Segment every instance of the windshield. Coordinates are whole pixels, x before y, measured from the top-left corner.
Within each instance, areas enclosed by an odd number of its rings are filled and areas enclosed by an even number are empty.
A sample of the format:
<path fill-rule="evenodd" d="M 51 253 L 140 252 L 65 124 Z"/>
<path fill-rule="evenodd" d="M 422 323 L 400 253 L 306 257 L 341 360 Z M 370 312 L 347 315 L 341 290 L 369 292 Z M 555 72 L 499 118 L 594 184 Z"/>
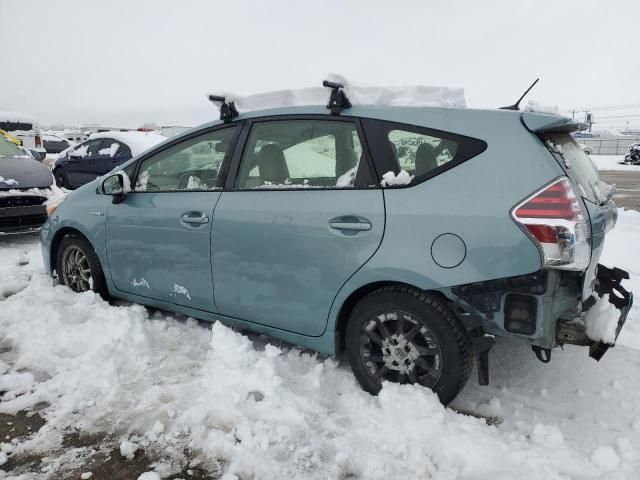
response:
<path fill-rule="evenodd" d="M 7 138 L 0 134 L 0 157 L 30 157 L 23 148 L 8 140 Z"/>
<path fill-rule="evenodd" d="M 599 174 L 593 162 L 569 133 L 548 133 L 541 136 L 546 145 L 559 162 L 571 180 L 579 186 L 583 197 L 599 204 L 606 203 L 613 193 L 613 187 L 607 184 L 600 179 Z"/>

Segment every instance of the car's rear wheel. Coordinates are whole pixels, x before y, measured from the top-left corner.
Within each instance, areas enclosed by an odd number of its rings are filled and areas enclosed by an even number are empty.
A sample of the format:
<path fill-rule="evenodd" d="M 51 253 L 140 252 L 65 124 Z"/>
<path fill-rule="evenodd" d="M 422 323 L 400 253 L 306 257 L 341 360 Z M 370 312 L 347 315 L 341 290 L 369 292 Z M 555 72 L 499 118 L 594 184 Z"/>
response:
<path fill-rule="evenodd" d="M 465 385 L 473 365 L 473 354 L 470 341 L 460 321 L 450 309 L 436 296 L 406 286 L 388 286 L 370 293 L 355 306 L 347 325 L 345 342 L 347 353 L 353 372 L 364 389 L 373 394 L 378 394 L 383 381 L 422 385 L 433 390 L 444 404 L 450 403 Z"/>
<path fill-rule="evenodd" d="M 103 298 L 108 299 L 108 291 L 102 268 L 97 255 L 87 240 L 81 236 L 76 234 L 69 234 L 62 239 L 57 251 L 57 258 L 56 267 L 59 281 L 73 290 L 78 293 L 92 290 L 101 295 Z"/>
<path fill-rule="evenodd" d="M 64 171 L 62 168 L 57 168 L 54 172 L 54 176 L 56 184 L 58 187 L 65 188 L 69 189 L 70 187 L 68 180 Z"/>

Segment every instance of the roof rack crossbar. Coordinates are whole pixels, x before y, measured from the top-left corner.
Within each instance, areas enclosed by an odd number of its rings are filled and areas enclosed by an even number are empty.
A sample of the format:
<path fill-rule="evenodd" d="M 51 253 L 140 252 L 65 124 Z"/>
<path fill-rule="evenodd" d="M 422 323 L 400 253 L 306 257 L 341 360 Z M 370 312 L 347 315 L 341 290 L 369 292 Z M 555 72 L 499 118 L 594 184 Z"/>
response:
<path fill-rule="evenodd" d="M 343 90 L 344 86 L 340 83 L 323 80 L 323 86 L 331 89 L 331 93 L 329 101 L 327 107 L 331 112 L 332 115 L 339 115 L 343 109 L 350 108 L 352 105 Z"/>
<path fill-rule="evenodd" d="M 220 102 L 220 119 L 226 123 L 231 121 L 231 120 L 239 115 L 239 113 L 235 106 L 234 101 L 227 102 L 225 97 L 213 95 L 209 95 L 208 99 L 215 104 Z"/>

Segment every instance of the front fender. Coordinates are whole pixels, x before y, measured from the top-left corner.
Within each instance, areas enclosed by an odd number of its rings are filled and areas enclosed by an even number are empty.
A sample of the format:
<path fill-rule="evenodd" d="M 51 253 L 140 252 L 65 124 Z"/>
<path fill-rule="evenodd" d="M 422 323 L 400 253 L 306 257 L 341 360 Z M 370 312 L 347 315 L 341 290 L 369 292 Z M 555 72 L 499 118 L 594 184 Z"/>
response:
<path fill-rule="evenodd" d="M 52 250 L 63 235 L 72 230 L 76 231 L 83 235 L 93 247 L 101 263 L 106 279 L 110 282 L 106 251 L 106 237 L 105 233 L 107 208 L 112 201 L 111 197 L 97 193 L 95 180 L 68 194 L 67 198 L 60 205 L 52 216 L 46 221 L 41 230 L 41 238 L 45 267 L 50 274 L 54 268 L 55 258 Z"/>

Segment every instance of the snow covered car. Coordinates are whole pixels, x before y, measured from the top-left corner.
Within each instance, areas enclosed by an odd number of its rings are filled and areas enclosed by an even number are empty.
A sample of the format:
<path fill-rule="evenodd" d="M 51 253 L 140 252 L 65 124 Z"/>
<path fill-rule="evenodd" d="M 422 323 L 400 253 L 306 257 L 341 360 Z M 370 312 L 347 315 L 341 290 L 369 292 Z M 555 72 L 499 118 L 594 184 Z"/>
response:
<path fill-rule="evenodd" d="M 63 151 L 51 166 L 58 186 L 70 189 L 77 188 L 112 170 L 130 159 L 134 156 L 163 141 L 167 138 L 154 132 L 125 131 L 109 131 L 90 135 L 88 140 Z"/>
<path fill-rule="evenodd" d="M 635 165 L 640 165 L 640 143 L 634 143 L 629 146 L 629 153 L 625 157 L 623 161 L 619 162 L 620 164 Z"/>
<path fill-rule="evenodd" d="M 11 141 L 5 135 L 0 135 L 0 234 L 19 233 L 37 231 L 47 217 L 45 203 L 51 195 L 51 187 L 53 183 L 53 178 L 50 170 L 34 158 L 22 147 Z"/>
<path fill-rule="evenodd" d="M 606 234 L 618 219 L 612 193 L 570 133 L 581 126 L 562 116 L 510 110 L 351 105 L 340 86 L 333 86 L 328 106 L 298 106 L 237 113 L 236 106 L 221 99 L 221 119 L 174 137 L 126 163 L 120 169 L 70 194 L 52 214 L 41 231 L 44 265 L 65 285 L 78 292 L 88 290 L 266 334 L 330 355 L 345 353 L 362 388 L 377 394 L 383 381 L 417 384 L 433 389 L 446 404 L 464 387 L 476 360 L 480 383 L 488 384 L 488 357 L 496 336 L 516 337 L 530 344 L 539 360 L 549 361 L 552 348 L 568 343 L 589 346 L 591 355 L 598 360 L 615 341 L 633 300 L 620 283 L 627 272 L 598 265 Z"/>
<path fill-rule="evenodd" d="M 0 111 L 0 129 L 4 130 L 16 137 L 22 142 L 22 146 L 29 150 L 34 158 L 40 161 L 44 159 L 46 152 L 43 145 L 38 121 L 32 116 L 22 113 Z"/>

